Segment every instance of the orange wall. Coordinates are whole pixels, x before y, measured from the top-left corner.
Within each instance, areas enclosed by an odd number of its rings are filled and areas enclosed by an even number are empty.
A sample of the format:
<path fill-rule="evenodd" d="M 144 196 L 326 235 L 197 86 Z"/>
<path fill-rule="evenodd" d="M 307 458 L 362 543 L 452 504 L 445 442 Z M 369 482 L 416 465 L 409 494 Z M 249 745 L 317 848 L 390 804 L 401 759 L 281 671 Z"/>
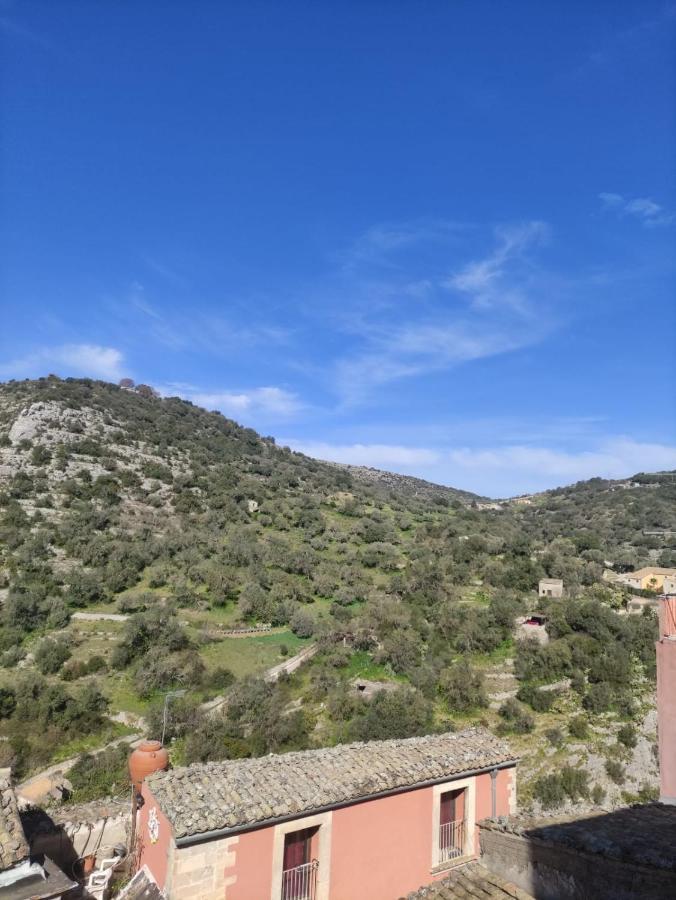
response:
<path fill-rule="evenodd" d="M 137 840 L 141 847 L 140 866 L 147 865 L 161 889 L 166 884 L 168 861 L 168 852 L 172 839 L 172 830 L 170 824 L 163 814 L 154 797 L 145 783 L 142 783 L 142 794 L 144 803 L 139 812 L 137 823 Z M 157 843 L 151 843 L 148 832 L 148 817 L 152 808 L 156 809 L 159 826 L 159 834 Z"/>

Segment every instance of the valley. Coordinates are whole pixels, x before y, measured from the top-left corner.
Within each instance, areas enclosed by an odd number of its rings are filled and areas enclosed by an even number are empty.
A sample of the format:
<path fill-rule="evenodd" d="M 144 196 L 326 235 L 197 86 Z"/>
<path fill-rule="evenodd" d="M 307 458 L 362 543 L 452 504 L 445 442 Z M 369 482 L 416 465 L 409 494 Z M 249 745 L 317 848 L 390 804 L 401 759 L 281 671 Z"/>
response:
<path fill-rule="evenodd" d="M 177 398 L 161 399 L 146 389 L 53 377 L 0 385 L 0 759 L 21 781 L 66 757 L 88 753 L 136 731 L 139 722 L 159 737 L 166 694 L 180 692 L 171 702 L 167 734 L 174 763 L 231 758 L 388 737 L 404 737 L 480 723 L 507 737 L 523 758 L 519 771 L 521 802 L 537 810 L 597 803 L 616 804 L 655 793 L 654 614 L 626 615 L 631 590 L 603 573 L 676 564 L 671 531 L 676 530 L 676 482 L 672 473 L 638 474 L 624 482 L 594 480 L 535 495 L 526 502 L 499 502 L 399 475 L 317 462 Z M 74 802 L 125 791 L 124 749 L 83 757 L 69 774 Z M 515 621 L 534 612 L 546 615 L 548 644 L 523 643 Z M 291 674 L 261 677 L 310 646 L 314 653 Z M 563 599 L 537 597 L 540 578 L 562 579 Z M 368 699 L 359 692 L 360 679 L 372 685 Z"/>

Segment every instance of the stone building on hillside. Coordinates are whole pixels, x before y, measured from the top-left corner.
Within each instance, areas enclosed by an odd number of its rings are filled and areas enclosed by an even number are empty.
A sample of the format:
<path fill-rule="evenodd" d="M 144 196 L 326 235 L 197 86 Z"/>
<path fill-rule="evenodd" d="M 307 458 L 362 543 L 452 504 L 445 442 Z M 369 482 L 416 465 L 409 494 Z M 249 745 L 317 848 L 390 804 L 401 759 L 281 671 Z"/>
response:
<path fill-rule="evenodd" d="M 463 732 L 338 746 L 331 748 L 198 765 L 154 773 L 143 782 L 139 819 L 140 861 L 169 900 L 356 900 L 390 900 L 446 876 L 452 868 L 475 859 L 478 853 L 477 822 L 484 817 L 506 815 L 515 811 L 516 759 L 507 745 L 484 729 L 471 728 Z"/>
<path fill-rule="evenodd" d="M 563 582 L 561 579 L 549 578 L 539 580 L 538 591 L 539 597 L 560 599 L 563 595 Z"/>

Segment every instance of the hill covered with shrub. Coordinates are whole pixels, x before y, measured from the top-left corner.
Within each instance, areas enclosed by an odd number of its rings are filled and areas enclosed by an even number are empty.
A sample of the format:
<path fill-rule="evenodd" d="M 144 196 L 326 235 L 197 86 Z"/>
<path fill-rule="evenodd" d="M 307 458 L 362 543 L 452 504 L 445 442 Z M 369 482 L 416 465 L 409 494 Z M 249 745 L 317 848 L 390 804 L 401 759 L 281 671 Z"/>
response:
<path fill-rule="evenodd" d="M 672 475 L 636 476 L 627 487 L 600 479 L 533 497 L 531 504 L 479 509 L 475 495 L 410 479 L 318 462 L 178 398 L 159 399 L 150 388 L 122 388 L 99 381 L 50 378 L 0 385 L 0 733 L 0 762 L 26 772 L 48 760 L 56 747 L 86 749 L 111 734 L 110 713 L 144 714 L 157 728 L 157 703 L 166 691 L 179 688 L 189 693 L 175 704 L 174 734 L 186 759 L 255 753 L 340 740 L 420 733 L 472 715 L 487 716 L 486 667 L 514 656 L 514 616 L 533 606 L 539 577 L 564 577 L 569 598 L 549 651 L 517 651 L 516 668 L 521 693 L 492 724 L 513 734 L 529 732 L 529 716 L 549 714 L 539 689 L 545 672 L 571 681 L 576 699 L 569 710 L 629 717 L 636 713 L 621 659 L 624 653 L 640 679 L 651 679 L 650 651 L 654 623 L 617 617 L 624 595 L 601 582 L 604 566 L 673 560 L 668 540 L 645 536 L 646 529 L 675 529 L 676 489 Z M 321 647 L 312 663 L 291 680 L 272 686 L 252 676 L 312 641 Z M 354 676 L 389 682 L 396 687 L 363 704 L 350 686 Z M 207 718 L 198 710 L 201 700 L 228 690 L 227 713 Z M 269 623 L 270 632 L 245 638 L 226 635 L 234 626 Z M 85 612 L 118 619 L 82 620 L 73 614 Z"/>

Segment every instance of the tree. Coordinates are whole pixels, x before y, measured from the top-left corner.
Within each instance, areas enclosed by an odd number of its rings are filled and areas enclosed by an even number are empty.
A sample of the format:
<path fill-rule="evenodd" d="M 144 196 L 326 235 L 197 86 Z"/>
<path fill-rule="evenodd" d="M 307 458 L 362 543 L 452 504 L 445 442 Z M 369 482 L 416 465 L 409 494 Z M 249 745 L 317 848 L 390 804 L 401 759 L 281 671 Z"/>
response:
<path fill-rule="evenodd" d="M 366 741 L 409 737 L 428 733 L 432 724 L 432 705 L 424 698 L 420 692 L 410 688 L 402 687 L 392 691 L 380 691 L 366 704 L 364 715 L 354 720 L 352 727 L 353 736 L 357 739 Z"/>
<path fill-rule="evenodd" d="M 38 647 L 34 656 L 35 662 L 38 668 L 43 675 L 50 674 L 54 674 L 60 670 L 64 662 L 70 658 L 71 652 L 65 641 L 45 638 Z"/>
<path fill-rule="evenodd" d="M 478 707 L 485 707 L 487 703 L 483 675 L 481 671 L 472 666 L 468 661 L 463 659 L 442 671 L 440 679 L 440 692 L 451 710 L 466 711 Z"/>

